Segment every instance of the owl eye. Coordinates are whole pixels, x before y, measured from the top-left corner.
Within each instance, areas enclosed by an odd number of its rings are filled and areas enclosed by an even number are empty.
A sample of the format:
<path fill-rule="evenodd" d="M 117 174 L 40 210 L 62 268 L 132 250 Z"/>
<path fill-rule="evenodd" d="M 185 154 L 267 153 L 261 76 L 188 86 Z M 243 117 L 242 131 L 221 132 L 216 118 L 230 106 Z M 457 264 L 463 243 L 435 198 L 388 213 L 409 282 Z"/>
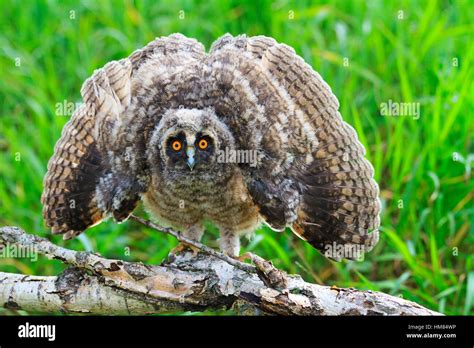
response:
<path fill-rule="evenodd" d="M 201 139 L 198 144 L 198 147 L 202 150 L 206 149 L 208 146 L 209 145 L 207 140 L 205 139 Z"/>
<path fill-rule="evenodd" d="M 175 151 L 180 151 L 182 148 L 182 144 L 180 140 L 174 140 L 171 145 L 172 149 Z"/>

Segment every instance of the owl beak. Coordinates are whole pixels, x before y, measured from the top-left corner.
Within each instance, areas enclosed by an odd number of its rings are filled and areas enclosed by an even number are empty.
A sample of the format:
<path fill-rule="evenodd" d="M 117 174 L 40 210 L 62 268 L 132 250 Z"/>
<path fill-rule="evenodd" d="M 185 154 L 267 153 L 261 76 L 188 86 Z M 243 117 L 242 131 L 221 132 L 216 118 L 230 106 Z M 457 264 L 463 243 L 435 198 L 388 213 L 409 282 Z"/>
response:
<path fill-rule="evenodd" d="M 186 151 L 187 159 L 187 163 L 191 171 L 192 171 L 195 165 L 195 158 L 194 160 L 195 151 L 194 147 L 188 147 Z"/>

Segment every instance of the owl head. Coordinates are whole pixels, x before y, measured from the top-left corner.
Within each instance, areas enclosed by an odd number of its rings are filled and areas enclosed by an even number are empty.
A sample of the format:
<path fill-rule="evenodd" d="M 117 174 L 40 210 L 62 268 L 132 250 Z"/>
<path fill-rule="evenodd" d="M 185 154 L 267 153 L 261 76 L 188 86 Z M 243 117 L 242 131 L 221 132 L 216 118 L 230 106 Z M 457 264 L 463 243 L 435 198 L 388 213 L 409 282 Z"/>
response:
<path fill-rule="evenodd" d="M 159 168 L 161 175 L 182 176 L 198 176 L 204 174 L 220 172 L 224 164 L 218 161 L 219 152 L 234 148 L 234 138 L 226 125 L 219 120 L 213 109 L 190 109 L 180 108 L 167 110 L 155 128 L 150 139 L 148 149 L 148 160 L 151 168 Z"/>

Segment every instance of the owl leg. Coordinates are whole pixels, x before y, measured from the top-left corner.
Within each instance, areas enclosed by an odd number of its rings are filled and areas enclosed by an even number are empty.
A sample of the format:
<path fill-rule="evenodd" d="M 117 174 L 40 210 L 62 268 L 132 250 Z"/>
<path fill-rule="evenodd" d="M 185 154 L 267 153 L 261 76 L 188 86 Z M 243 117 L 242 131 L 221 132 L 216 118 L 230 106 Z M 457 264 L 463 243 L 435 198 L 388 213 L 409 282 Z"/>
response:
<path fill-rule="evenodd" d="M 195 225 L 191 225 L 187 230 L 183 232 L 183 234 L 186 238 L 199 242 L 201 239 L 203 235 L 204 231 L 204 227 L 200 224 L 193 224 Z"/>
<path fill-rule="evenodd" d="M 239 234 L 234 231 L 226 229 L 222 229 L 224 230 L 221 230 L 220 243 L 220 250 L 230 256 L 234 257 L 238 257 L 240 252 L 240 238 Z"/>
<path fill-rule="evenodd" d="M 196 241 L 200 241 L 204 232 L 204 230 L 203 226 L 199 224 L 194 224 L 196 225 L 192 225 L 181 234 L 186 238 L 189 239 Z M 175 255 L 187 249 L 191 249 L 193 253 L 193 257 L 197 255 L 199 251 L 200 250 L 192 246 L 182 242 L 180 242 L 177 246 L 170 251 L 170 253 Z"/>

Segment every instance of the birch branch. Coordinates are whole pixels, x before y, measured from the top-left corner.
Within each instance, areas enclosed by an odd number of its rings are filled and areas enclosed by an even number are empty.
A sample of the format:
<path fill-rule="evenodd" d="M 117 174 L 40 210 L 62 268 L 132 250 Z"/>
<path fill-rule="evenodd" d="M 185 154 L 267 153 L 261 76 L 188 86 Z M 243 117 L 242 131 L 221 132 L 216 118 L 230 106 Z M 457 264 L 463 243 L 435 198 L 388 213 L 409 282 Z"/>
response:
<path fill-rule="evenodd" d="M 225 310 L 232 308 L 237 314 L 246 315 L 264 314 L 277 315 L 441 315 L 413 302 L 378 292 L 357 290 L 350 288 L 338 288 L 307 283 L 299 275 L 288 275 L 272 266 L 270 262 L 253 255 L 254 266 L 237 261 L 214 250 L 210 253 L 200 252 L 195 256 L 190 252 L 179 253 L 173 261 L 158 265 L 148 265 L 138 262 L 107 259 L 95 253 L 79 252 L 60 247 L 43 238 L 29 234 L 16 227 L 2 227 L 0 231 L 0 245 L 7 246 L 15 245 L 22 248 L 29 248 L 52 259 L 57 259 L 71 266 L 57 276 L 33 276 L 0 272 L 0 306 L 7 308 L 33 312 L 50 313 L 60 312 L 116 315 L 123 314 L 134 315 L 188 311 Z"/>

